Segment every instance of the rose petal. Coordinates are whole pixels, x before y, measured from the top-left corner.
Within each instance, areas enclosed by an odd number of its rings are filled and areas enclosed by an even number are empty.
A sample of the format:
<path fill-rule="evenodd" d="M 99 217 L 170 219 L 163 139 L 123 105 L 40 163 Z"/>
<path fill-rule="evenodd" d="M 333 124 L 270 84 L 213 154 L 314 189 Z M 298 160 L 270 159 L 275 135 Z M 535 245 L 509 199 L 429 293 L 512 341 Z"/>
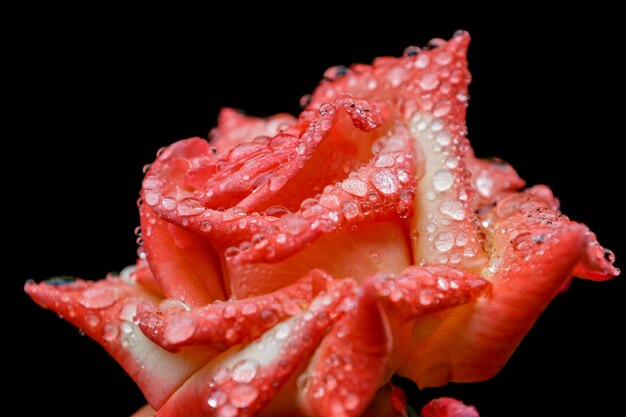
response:
<path fill-rule="evenodd" d="M 183 301 L 191 306 L 201 306 L 209 303 L 216 299 L 226 299 L 221 276 L 221 268 L 216 254 L 209 244 L 201 238 L 175 225 L 169 223 L 156 216 L 152 210 L 144 204 L 141 208 L 141 221 L 143 244 L 148 263 L 158 283 L 167 297 Z"/>
<path fill-rule="evenodd" d="M 244 415 L 256 415 L 270 400 L 302 362 L 309 357 L 325 334 L 330 324 L 342 317 L 343 311 L 337 307 L 354 286 L 353 281 L 340 281 L 326 294 L 321 294 L 313 301 L 308 309 L 269 330 L 259 340 L 241 348 L 237 347 L 233 348 L 206 366 L 187 381 L 158 412 L 157 416 L 161 417 L 180 416 L 183 411 L 185 416 L 190 417 L 235 415 L 240 412 Z"/>
<path fill-rule="evenodd" d="M 354 299 L 350 298 L 344 301 L 344 305 L 349 304 L 351 308 L 342 320 L 338 322 L 324 339 L 315 356 L 310 367 L 301 378 L 305 378 L 302 395 L 305 406 L 314 416 L 359 416 L 368 407 L 382 380 L 391 346 L 388 324 L 381 310 L 377 304 L 375 294 L 366 288 L 359 291 Z"/>
<path fill-rule="evenodd" d="M 538 190 L 513 194 L 500 201 L 493 211 L 488 231 L 487 245 L 491 254 L 490 266 L 486 273 L 493 285 L 490 297 L 470 305 L 457 308 L 435 331 L 416 346 L 400 369 L 401 374 L 409 376 L 422 387 L 443 385 L 449 381 L 462 382 L 478 381 L 492 377 L 504 364 L 546 306 L 556 295 L 578 262 L 585 257 L 589 239 L 587 228 L 566 218 L 550 208 L 544 201 L 532 194 Z"/>
<path fill-rule="evenodd" d="M 123 282 L 118 278 L 109 278 L 95 282 L 77 280 L 71 283 L 45 282 L 39 284 L 27 283 L 24 289 L 38 304 L 55 312 L 79 328 L 105 348 L 136 382 L 152 406 L 158 408 L 180 386 L 212 357 L 219 353 L 215 349 L 203 347 L 191 348 L 177 354 L 168 353 L 149 341 L 134 324 L 133 319 L 137 305 L 143 300 L 150 300 L 155 298 L 131 282 Z"/>
<path fill-rule="evenodd" d="M 322 290 L 326 290 L 331 280 L 331 276 L 321 271 L 317 270 L 309 273 L 294 284 L 267 295 L 243 300 L 231 300 L 211 304 L 189 310 L 167 308 L 167 300 L 165 311 L 160 310 L 154 303 L 145 302 L 140 305 L 137 312 L 139 326 L 146 336 L 167 350 L 175 351 L 184 346 L 199 344 L 217 344 L 231 346 L 252 341 L 281 321 L 298 313 L 307 308 L 313 298 Z"/>

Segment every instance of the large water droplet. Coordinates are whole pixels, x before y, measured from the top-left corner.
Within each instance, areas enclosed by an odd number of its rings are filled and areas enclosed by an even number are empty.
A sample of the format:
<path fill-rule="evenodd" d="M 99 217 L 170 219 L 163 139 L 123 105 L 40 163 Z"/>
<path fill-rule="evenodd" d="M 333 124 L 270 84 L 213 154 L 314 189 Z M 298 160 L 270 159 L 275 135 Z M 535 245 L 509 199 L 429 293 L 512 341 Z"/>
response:
<path fill-rule="evenodd" d="M 180 343 L 185 341 L 192 337 L 196 330 L 196 325 L 194 320 L 190 317 L 182 317 L 174 322 L 167 325 L 164 332 L 164 336 L 172 343 Z"/>
<path fill-rule="evenodd" d="M 257 398 L 259 394 L 259 390 L 256 386 L 249 384 L 242 384 L 236 386 L 229 392 L 229 396 L 230 404 L 238 408 L 244 408 L 248 406 L 254 402 Z"/>
<path fill-rule="evenodd" d="M 214 408 L 218 408 L 222 406 L 227 402 L 228 398 L 227 394 L 222 391 L 218 389 L 211 393 L 208 398 L 207 402 L 210 407 Z"/>
<path fill-rule="evenodd" d="M 357 196 L 362 197 L 366 195 L 368 190 L 367 184 L 361 180 L 357 178 L 349 178 L 342 181 L 341 188 L 345 191 L 353 195 Z"/>
<path fill-rule="evenodd" d="M 436 73 L 428 72 L 424 74 L 423 74 L 419 81 L 419 85 L 423 90 L 428 91 L 434 90 L 439 84 L 439 79 Z"/>
<path fill-rule="evenodd" d="M 116 292 L 111 288 L 93 286 L 82 293 L 79 299 L 79 303 L 83 306 L 87 308 L 95 309 L 99 309 L 108 307 L 112 305 L 116 302 L 118 298 Z"/>
<path fill-rule="evenodd" d="M 275 337 L 278 340 L 282 340 L 286 339 L 289 335 L 291 330 L 290 331 L 290 327 L 286 324 L 280 324 L 275 327 L 276 330 Z"/>
<path fill-rule="evenodd" d="M 435 245 L 438 250 L 442 252 L 446 252 L 450 250 L 454 244 L 455 238 L 453 232 L 442 232 L 437 235 L 435 241 Z"/>
<path fill-rule="evenodd" d="M 382 194 L 392 194 L 397 191 L 399 186 L 397 181 L 392 171 L 386 169 L 381 171 L 377 172 L 372 175 L 372 182 L 375 188 L 379 190 Z"/>
<path fill-rule="evenodd" d="M 252 359 L 244 359 L 236 364 L 233 369 L 232 374 L 232 379 L 237 382 L 242 383 L 248 383 L 253 380 L 256 375 L 259 368 L 258 362 Z"/>
<path fill-rule="evenodd" d="M 343 204 L 342 210 L 344 214 L 344 215 L 347 219 L 351 219 L 359 215 L 359 207 L 357 203 L 353 201 L 347 201 L 347 202 Z"/>
<path fill-rule="evenodd" d="M 237 416 L 238 412 L 237 408 L 230 404 L 225 404 L 217 410 L 216 417 L 233 417 Z"/>
<path fill-rule="evenodd" d="M 433 174 L 433 185 L 436 190 L 441 192 L 446 190 L 450 188 L 454 181 L 454 177 L 450 171 L 446 169 L 440 169 Z"/>
<path fill-rule="evenodd" d="M 465 212 L 464 207 L 462 203 L 456 200 L 446 200 L 441 202 L 439 206 L 439 211 L 455 220 L 461 221 L 461 220 L 465 219 Z"/>

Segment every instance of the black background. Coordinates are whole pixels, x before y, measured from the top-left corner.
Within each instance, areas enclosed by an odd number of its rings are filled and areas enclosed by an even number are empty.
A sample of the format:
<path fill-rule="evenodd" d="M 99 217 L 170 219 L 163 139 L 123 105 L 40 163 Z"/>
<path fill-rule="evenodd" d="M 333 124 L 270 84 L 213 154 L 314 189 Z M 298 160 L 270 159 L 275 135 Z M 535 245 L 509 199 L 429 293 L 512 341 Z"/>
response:
<path fill-rule="evenodd" d="M 9 251 L 4 260 L 10 305 L 4 346 L 14 351 L 5 358 L 11 389 L 32 399 L 25 402 L 12 397 L 25 414 L 126 416 L 143 404 L 142 396 L 128 377 L 100 347 L 51 313 L 37 308 L 21 291 L 25 279 L 41 280 L 56 275 L 73 275 L 95 279 L 135 261 L 134 227 L 138 224 L 135 202 L 139 192 L 142 165 L 152 161 L 158 148 L 183 137 L 207 135 L 221 106 L 231 106 L 264 116 L 283 111 L 298 113 L 298 97 L 313 90 L 325 69 L 331 65 L 370 61 L 376 56 L 401 54 L 406 45 L 424 45 L 431 37 L 449 37 L 458 28 L 469 30 L 473 38 L 469 58 L 473 78 L 468 119 L 470 138 L 479 156 L 498 156 L 512 163 L 529 184 L 546 183 L 560 196 L 564 213 L 592 227 L 604 245 L 616 251 L 619 266 L 626 253 L 623 241 L 623 205 L 617 201 L 624 189 L 623 160 L 615 145 L 623 139 L 623 69 L 616 61 L 622 48 L 619 27 L 610 10 L 602 16 L 581 11 L 573 17 L 493 10 L 488 24 L 466 17 L 442 17 L 417 8 L 386 14 L 367 9 L 368 19 L 338 17 L 329 10 L 308 21 L 308 12 L 291 19 L 259 20 L 251 25 L 231 15 L 195 14 L 196 20 L 156 20 L 148 17 L 87 19 L 29 20 L 8 37 L 8 58 L 9 124 L 18 129 L 4 134 L 4 209 Z M 488 382 L 423 391 L 409 390 L 411 401 L 419 406 L 434 395 L 451 395 L 476 405 L 484 416 L 605 415 L 621 409 L 624 370 L 623 279 L 601 284 L 577 280 L 569 292 L 556 298 L 500 374 Z M 228 21 L 224 29 L 216 28 L 215 21 Z"/>

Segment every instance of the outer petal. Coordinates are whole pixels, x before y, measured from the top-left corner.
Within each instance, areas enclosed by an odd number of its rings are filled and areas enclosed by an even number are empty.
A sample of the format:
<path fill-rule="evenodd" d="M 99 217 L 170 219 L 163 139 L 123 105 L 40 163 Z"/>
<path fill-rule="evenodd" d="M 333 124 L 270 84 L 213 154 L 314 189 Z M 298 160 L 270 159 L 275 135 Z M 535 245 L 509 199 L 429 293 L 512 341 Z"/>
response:
<path fill-rule="evenodd" d="M 252 341 L 278 323 L 306 309 L 312 300 L 319 292 L 327 290 L 332 277 L 321 271 L 317 270 L 311 272 L 294 284 L 267 295 L 241 300 L 230 300 L 211 304 L 190 310 L 169 308 L 170 301 L 166 301 L 164 310 L 147 301 L 139 306 L 137 315 L 140 327 L 146 336 L 167 350 L 175 351 L 184 346 L 199 344 L 215 344 L 231 346 Z"/>
<path fill-rule="evenodd" d="M 310 367 L 301 378 L 305 378 L 303 397 L 303 401 L 314 416 L 323 417 L 329 416 L 344 417 L 361 415 L 368 406 L 382 381 L 388 356 L 392 348 L 388 325 L 380 307 L 376 302 L 375 294 L 370 290 L 361 290 L 354 300 L 350 299 L 347 302 L 355 305 L 340 322 L 335 325 L 329 335 L 325 337 Z"/>
<path fill-rule="evenodd" d="M 331 324 L 343 316 L 343 312 L 339 307 L 341 302 L 354 286 L 352 281 L 341 281 L 329 293 L 318 296 L 307 310 L 276 326 L 267 332 L 257 341 L 242 348 L 237 347 L 230 350 L 206 366 L 186 382 L 158 412 L 159 417 L 179 416 L 182 409 L 187 417 L 250 415 L 256 415 L 270 400 L 302 362 L 308 359 Z"/>
<path fill-rule="evenodd" d="M 213 348 L 193 348 L 176 354 L 168 353 L 152 343 L 145 337 L 133 322 L 137 305 L 142 301 L 154 298 L 132 282 L 123 282 L 117 277 L 95 282 L 77 280 L 71 283 L 67 283 L 55 281 L 41 284 L 27 283 L 25 287 L 26 292 L 42 307 L 51 309 L 82 330 L 104 347 L 136 382 L 152 406 L 158 408 L 171 394 L 212 357 L 219 353 Z"/>
<path fill-rule="evenodd" d="M 534 196 L 532 191 L 513 195 L 499 202 L 490 221 L 487 243 L 491 256 L 489 269 L 485 271 L 493 285 L 491 296 L 474 304 L 458 308 L 429 336 L 417 344 L 400 370 L 402 375 L 407 375 L 422 387 L 443 385 L 449 381 L 464 382 L 483 380 L 491 377 L 501 368 L 551 299 L 556 295 L 578 262 L 586 257 L 590 237 L 585 226 L 570 221 L 548 207 L 546 203 Z"/>
<path fill-rule="evenodd" d="M 143 248 L 149 265 L 162 290 L 167 297 L 183 301 L 191 306 L 200 306 L 211 302 L 216 299 L 226 299 L 223 285 L 219 260 L 214 250 L 205 240 L 175 225 L 169 223 L 156 216 L 152 210 L 144 204 L 141 208 L 141 222 L 143 234 Z"/>

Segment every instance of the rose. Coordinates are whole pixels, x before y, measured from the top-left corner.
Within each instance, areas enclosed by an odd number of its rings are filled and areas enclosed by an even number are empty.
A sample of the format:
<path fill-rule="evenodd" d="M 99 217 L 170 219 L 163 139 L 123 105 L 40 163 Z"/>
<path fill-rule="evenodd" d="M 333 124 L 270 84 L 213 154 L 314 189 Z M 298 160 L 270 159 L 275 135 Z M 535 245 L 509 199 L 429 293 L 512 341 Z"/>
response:
<path fill-rule="evenodd" d="M 506 163 L 475 160 L 463 131 L 468 78 L 464 55 L 469 37 L 462 33 L 447 43 L 436 41 L 428 52 L 409 49 L 403 59 L 380 58 L 374 65 L 331 69 L 298 120 L 284 115 L 265 120 L 244 116 L 228 109 L 222 113 L 211 144 L 199 138 L 178 142 L 161 153 L 143 181 L 141 215 L 143 246 L 137 269 L 100 282 L 28 284 L 26 290 L 41 304 L 58 312 L 100 342 L 137 381 L 152 406 L 162 415 L 308 414 L 323 415 L 359 415 L 368 410 L 402 411 L 397 392 L 378 388 L 395 372 L 411 377 L 421 386 L 487 379 L 498 371 L 539 314 L 574 270 L 575 274 L 601 280 L 618 274 L 586 227 L 560 216 L 556 201 L 546 186 L 516 192 L 524 184 Z M 445 413 L 449 403 L 443 400 L 423 413 Z"/>

